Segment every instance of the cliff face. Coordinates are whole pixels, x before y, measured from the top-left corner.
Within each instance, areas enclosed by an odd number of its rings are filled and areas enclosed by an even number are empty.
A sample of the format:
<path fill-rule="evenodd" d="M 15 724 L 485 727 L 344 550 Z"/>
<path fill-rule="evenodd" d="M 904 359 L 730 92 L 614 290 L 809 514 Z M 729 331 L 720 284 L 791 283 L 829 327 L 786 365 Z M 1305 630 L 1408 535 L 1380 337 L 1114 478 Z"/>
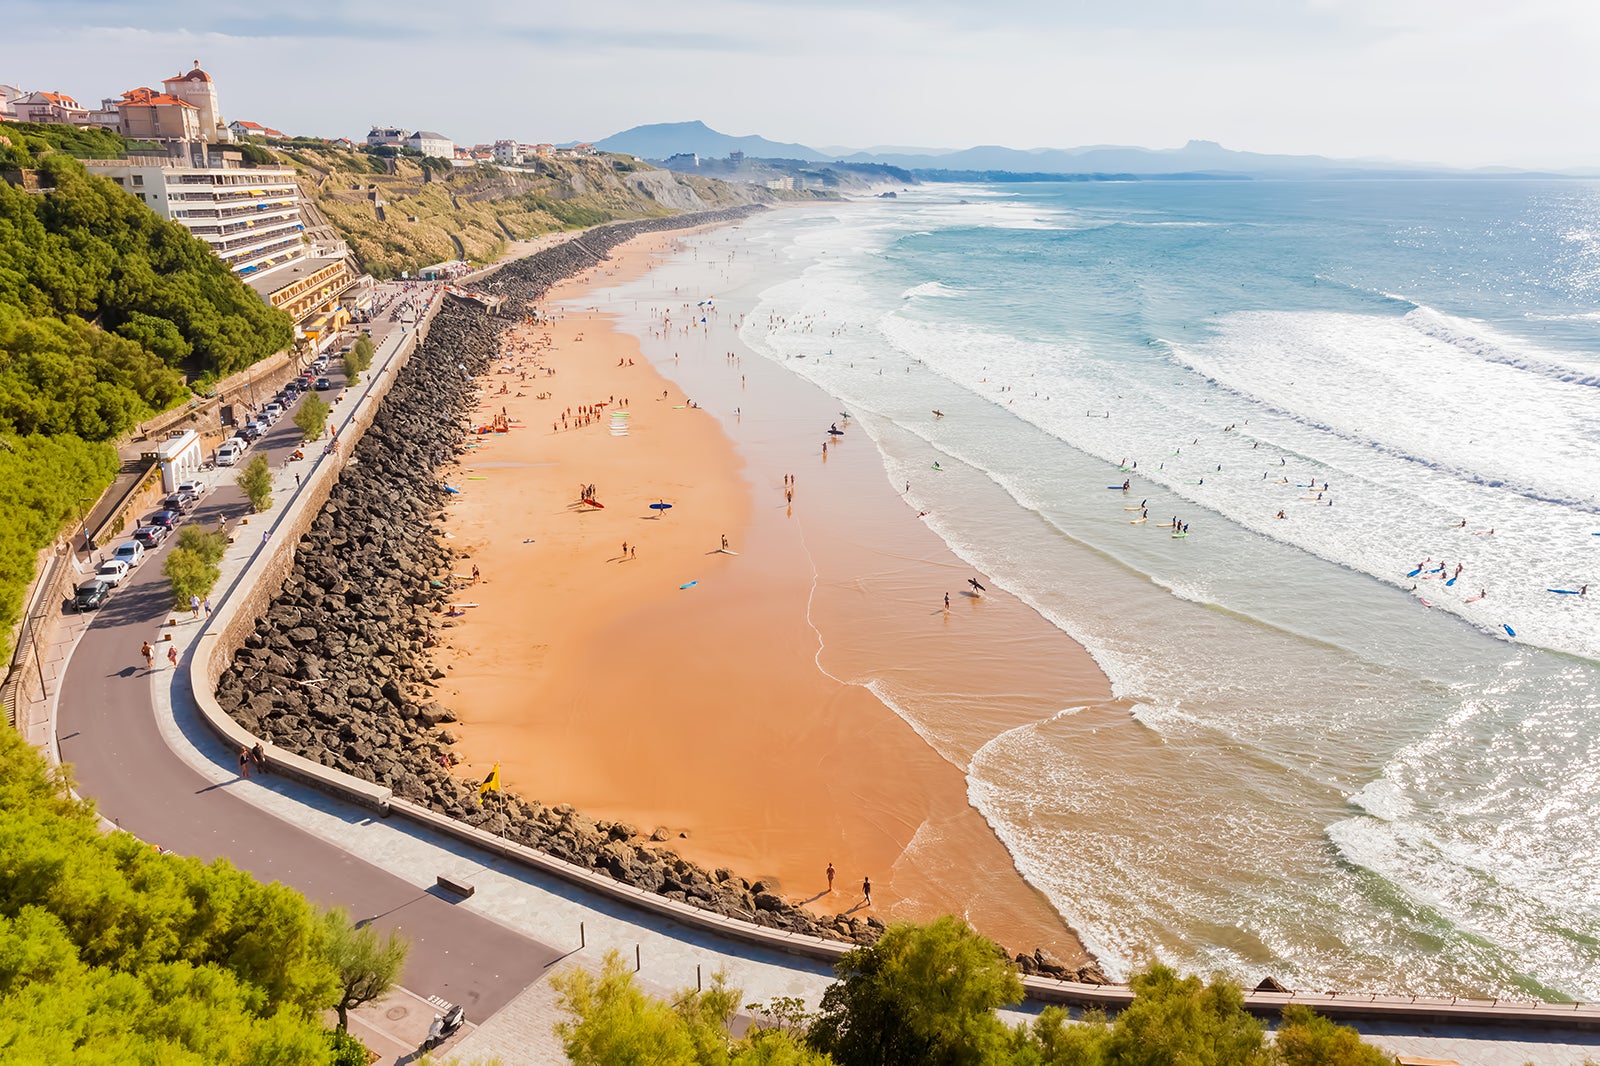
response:
<path fill-rule="evenodd" d="M 342 149 L 294 147 L 280 153 L 299 170 L 302 192 L 327 218 L 370 272 L 381 278 L 449 259 L 490 260 L 502 251 L 506 242 L 611 221 L 813 196 L 676 174 L 616 156 L 542 160 L 512 171 L 488 166 L 469 168 L 425 168 L 412 158 L 385 159 Z"/>

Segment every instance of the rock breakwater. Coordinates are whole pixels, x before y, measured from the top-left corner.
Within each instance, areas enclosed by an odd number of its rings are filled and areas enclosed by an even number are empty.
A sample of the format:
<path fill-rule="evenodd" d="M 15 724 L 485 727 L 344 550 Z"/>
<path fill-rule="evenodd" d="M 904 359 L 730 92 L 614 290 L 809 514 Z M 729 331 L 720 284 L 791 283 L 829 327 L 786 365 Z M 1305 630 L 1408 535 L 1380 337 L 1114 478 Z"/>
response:
<path fill-rule="evenodd" d="M 884 926 L 874 917 L 814 915 L 786 901 L 772 883 L 748 881 L 728 869 L 706 870 L 671 851 L 666 833 L 591 818 L 567 805 L 547 805 L 505 792 L 481 805 L 475 785 L 450 773 L 453 712 L 434 696 L 442 675 L 431 663 L 431 650 L 441 644 L 450 575 L 459 558 L 443 537 L 443 469 L 454 463 L 465 438 L 464 416 L 474 399 L 475 377 L 489 369 L 503 323 L 471 301 L 446 301 L 354 451 L 328 501 L 298 545 L 293 569 L 218 683 L 217 701 L 245 729 L 303 757 L 391 789 L 398 797 L 650 892 L 763 926 L 862 944 L 874 942 Z M 610 250 L 639 233 L 730 220 L 753 210 L 745 208 L 607 226 L 499 269 L 478 287 L 505 298 L 504 314 L 519 318 L 557 282 L 601 262 Z M 1018 957 L 1018 966 L 1029 971 L 1103 981 L 1096 966 L 1072 971 L 1038 954 Z"/>

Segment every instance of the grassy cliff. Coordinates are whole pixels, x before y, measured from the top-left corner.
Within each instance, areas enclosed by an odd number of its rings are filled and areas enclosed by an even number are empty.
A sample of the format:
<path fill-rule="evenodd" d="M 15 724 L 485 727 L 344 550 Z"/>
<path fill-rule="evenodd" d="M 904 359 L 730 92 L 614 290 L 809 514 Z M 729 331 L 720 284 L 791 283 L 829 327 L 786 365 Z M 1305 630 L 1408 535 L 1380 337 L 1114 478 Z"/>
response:
<path fill-rule="evenodd" d="M 302 144 L 279 148 L 281 159 L 297 167 L 305 197 L 319 209 L 369 271 L 380 278 L 452 258 L 486 262 L 502 252 L 507 242 L 619 219 L 654 217 L 684 211 L 811 196 L 662 171 L 617 155 L 542 160 L 512 171 L 495 167 L 449 168 L 408 156 L 386 158 L 359 151 Z"/>

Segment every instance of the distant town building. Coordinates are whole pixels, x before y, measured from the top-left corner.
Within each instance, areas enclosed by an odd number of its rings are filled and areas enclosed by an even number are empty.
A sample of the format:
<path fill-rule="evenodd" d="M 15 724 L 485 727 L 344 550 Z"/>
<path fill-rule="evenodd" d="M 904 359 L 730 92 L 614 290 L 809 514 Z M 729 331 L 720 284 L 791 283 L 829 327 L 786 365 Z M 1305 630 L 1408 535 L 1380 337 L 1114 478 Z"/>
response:
<path fill-rule="evenodd" d="M 405 145 L 425 156 L 452 159 L 454 154 L 454 145 L 452 141 L 441 134 L 430 131 L 417 131 L 405 140 Z"/>
<path fill-rule="evenodd" d="M 381 127 L 373 126 L 366 137 L 366 144 L 371 147 L 387 146 L 402 147 L 410 135 L 410 131 L 402 128 L 392 127 Z"/>
<path fill-rule="evenodd" d="M 735 167 L 739 166 L 744 161 L 745 155 L 741 150 L 731 150 L 727 157 L 730 163 Z"/>
<path fill-rule="evenodd" d="M 513 140 L 497 140 L 492 147 L 492 154 L 495 162 L 507 165 L 514 165 L 521 164 L 525 160 L 524 146 Z"/>
<path fill-rule="evenodd" d="M 115 105 L 119 118 L 118 130 L 122 135 L 132 140 L 161 142 L 166 141 L 203 141 L 200 108 L 172 94 L 142 87 L 128 90 Z"/>
<path fill-rule="evenodd" d="M 166 92 L 195 107 L 198 112 L 199 134 L 197 139 L 207 143 L 231 143 L 233 135 L 223 120 L 218 104 L 215 86 L 209 74 L 200 68 L 199 61 L 195 60 L 191 70 L 163 80 L 163 85 Z"/>
<path fill-rule="evenodd" d="M 120 132 L 121 128 L 120 99 L 115 98 L 102 98 L 100 109 L 89 112 L 88 119 L 88 124 L 92 126 L 107 129 L 113 132 Z"/>
<path fill-rule="evenodd" d="M 164 155 L 133 155 L 120 160 L 84 160 L 90 171 L 110 178 L 162 216 L 185 226 L 238 274 L 248 274 L 275 269 L 303 258 L 305 253 L 299 191 L 292 169 L 285 167 L 242 168 L 240 152 L 198 142 L 170 143 Z"/>
<path fill-rule="evenodd" d="M 77 125 L 87 125 L 89 112 L 70 96 L 57 92 L 36 91 L 24 95 L 15 101 L 13 105 L 18 121 L 40 123 L 53 123 Z"/>
<path fill-rule="evenodd" d="M 281 131 L 249 121 L 238 120 L 229 124 L 229 129 L 236 138 L 257 137 L 287 139 L 287 135 Z"/>
<path fill-rule="evenodd" d="M 0 121 L 17 121 L 17 115 L 14 104 L 27 94 L 18 87 L 7 84 L 0 84 Z"/>
<path fill-rule="evenodd" d="M 667 158 L 665 162 L 668 169 L 699 169 L 699 159 L 697 153 L 677 153 Z"/>

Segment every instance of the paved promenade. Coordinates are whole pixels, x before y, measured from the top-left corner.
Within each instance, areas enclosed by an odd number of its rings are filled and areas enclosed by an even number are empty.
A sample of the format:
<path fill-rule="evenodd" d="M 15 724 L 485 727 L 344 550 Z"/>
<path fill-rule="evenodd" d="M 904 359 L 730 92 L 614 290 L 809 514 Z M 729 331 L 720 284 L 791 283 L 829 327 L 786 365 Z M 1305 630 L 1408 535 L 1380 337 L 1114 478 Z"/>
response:
<path fill-rule="evenodd" d="M 403 931 L 414 940 L 402 991 L 360 1012 L 353 1025 L 386 1062 L 412 1062 L 432 1009 L 429 997 L 466 1004 L 470 1027 L 445 1049 L 467 1061 L 495 1056 L 507 1064 L 564 1062 L 550 1029 L 556 1017 L 548 975 L 570 965 L 596 966 L 608 949 L 639 963 L 639 981 L 656 993 L 688 987 L 720 968 L 744 991 L 743 1002 L 795 995 L 815 1004 L 830 977 L 824 964 L 725 942 L 610 902 L 598 902 L 565 883 L 482 855 L 468 846 L 397 820 L 390 822 L 279 777 L 239 778 L 236 757 L 200 722 L 185 675 L 191 645 L 204 626 L 182 612 L 173 626 L 161 548 L 98 614 L 62 627 L 43 667 L 60 681 L 58 714 L 38 742 L 57 741 L 61 759 L 74 765 L 79 791 L 97 801 L 102 814 L 143 838 L 183 853 L 227 859 L 259 876 L 291 884 L 321 904 L 348 906 L 355 917 Z M 1362 1027 L 1392 1050 L 1492 1066 L 1600 1060 L 1600 1036 L 1468 1028 L 1436 1032 L 1417 1026 Z M 274 456 L 276 507 L 237 529 L 214 600 L 230 588 L 278 520 L 311 460 L 278 469 L 297 432 L 286 418 L 260 446 Z M 213 491 L 192 521 L 213 525 L 218 514 L 245 514 L 230 470 L 212 471 Z M 400 339 L 397 326 L 383 339 L 369 379 L 334 408 L 335 422 L 345 422 L 387 364 Z M 432 888 L 440 873 L 471 883 L 477 892 L 464 902 Z M 146 638 L 158 647 L 156 668 L 146 669 L 138 650 Z M 179 652 L 178 670 L 166 663 L 167 634 Z"/>

